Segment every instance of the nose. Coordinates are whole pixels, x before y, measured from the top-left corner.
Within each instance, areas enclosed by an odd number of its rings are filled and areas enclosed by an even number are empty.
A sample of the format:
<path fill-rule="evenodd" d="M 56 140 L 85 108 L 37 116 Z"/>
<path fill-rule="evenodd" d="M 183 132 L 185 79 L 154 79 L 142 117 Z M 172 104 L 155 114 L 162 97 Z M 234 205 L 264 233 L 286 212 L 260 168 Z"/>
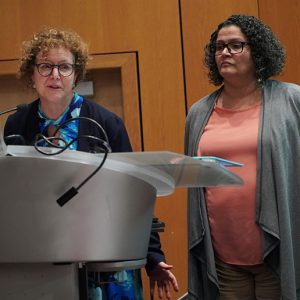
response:
<path fill-rule="evenodd" d="M 60 74 L 58 68 L 58 66 L 53 66 L 51 74 L 50 74 L 52 78 L 60 78 Z"/>
<path fill-rule="evenodd" d="M 229 51 L 228 45 L 225 45 L 223 50 L 222 51 L 222 55 L 223 55 L 225 50 L 226 50 L 225 54 L 231 54 L 230 49 Z"/>

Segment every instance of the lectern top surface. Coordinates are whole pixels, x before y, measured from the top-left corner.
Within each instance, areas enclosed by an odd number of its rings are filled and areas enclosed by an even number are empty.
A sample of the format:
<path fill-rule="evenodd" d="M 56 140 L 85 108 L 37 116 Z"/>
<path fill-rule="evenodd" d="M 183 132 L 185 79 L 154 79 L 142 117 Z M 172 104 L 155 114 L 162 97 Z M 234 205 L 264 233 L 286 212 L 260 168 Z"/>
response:
<path fill-rule="evenodd" d="M 197 187 L 212 186 L 239 185 L 243 183 L 241 179 L 231 171 L 215 162 L 209 161 L 201 161 L 185 155 L 167 151 L 151 151 L 147 152 L 110 153 L 103 167 L 109 169 L 137 177 L 153 185 L 157 190 L 157 196 L 169 195 L 173 192 L 175 187 Z M 97 166 L 104 154 L 93 154 L 77 151 L 73 151 L 67 150 L 58 155 L 52 156 L 46 156 L 38 152 L 32 146 L 8 146 L 7 151 L 12 157 L 21 157 L 59 161 Z M 50 148 L 44 148 L 51 153 L 56 151 L 56 149 Z"/>

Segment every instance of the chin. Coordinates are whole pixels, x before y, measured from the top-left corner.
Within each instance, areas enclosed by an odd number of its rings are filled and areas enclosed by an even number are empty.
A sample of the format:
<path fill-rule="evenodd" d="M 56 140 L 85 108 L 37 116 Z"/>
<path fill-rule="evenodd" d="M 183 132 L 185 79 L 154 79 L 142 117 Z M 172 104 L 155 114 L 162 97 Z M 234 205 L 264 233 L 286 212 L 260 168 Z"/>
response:
<path fill-rule="evenodd" d="M 53 97 L 46 97 L 42 98 L 41 96 L 41 100 L 45 105 L 50 104 L 59 104 L 65 101 L 62 100 L 65 98 L 61 97 L 55 97 L 51 96 Z"/>
<path fill-rule="evenodd" d="M 222 72 L 220 73 L 221 77 L 223 77 L 225 80 L 228 76 L 232 75 L 227 72 Z"/>

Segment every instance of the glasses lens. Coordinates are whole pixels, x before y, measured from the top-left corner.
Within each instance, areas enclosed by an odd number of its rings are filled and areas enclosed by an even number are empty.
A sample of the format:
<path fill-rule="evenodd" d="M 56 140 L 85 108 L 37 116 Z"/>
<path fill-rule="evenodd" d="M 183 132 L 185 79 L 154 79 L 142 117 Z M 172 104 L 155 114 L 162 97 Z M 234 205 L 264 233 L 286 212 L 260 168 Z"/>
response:
<path fill-rule="evenodd" d="M 51 74 L 52 70 L 52 66 L 51 64 L 43 63 L 41 64 L 40 64 L 36 67 L 38 67 L 38 72 L 41 74 L 39 75 L 45 76 L 49 76 Z"/>
<path fill-rule="evenodd" d="M 69 76 L 73 73 L 74 69 L 73 65 L 67 63 L 58 65 L 54 65 L 46 63 L 42 63 L 36 65 L 38 69 L 39 74 L 46 77 L 50 75 L 52 72 L 54 70 L 52 69 L 57 67 L 60 75 L 65 77 Z"/>
<path fill-rule="evenodd" d="M 68 63 L 64 64 L 60 64 L 58 67 L 59 73 L 63 76 L 70 76 L 73 72 L 74 68 L 73 70 L 73 65 L 71 64 L 67 64 Z"/>
<path fill-rule="evenodd" d="M 215 46 L 215 54 L 217 55 L 221 54 L 226 46 L 225 44 L 221 43 L 217 43 Z"/>
<path fill-rule="evenodd" d="M 232 54 L 237 54 L 242 52 L 244 47 L 244 45 L 248 45 L 248 43 L 246 42 L 234 41 L 236 42 L 231 42 L 227 44 L 223 43 L 217 43 L 215 46 L 215 55 L 221 55 L 223 52 L 226 47 L 228 51 L 228 52 Z"/>
<path fill-rule="evenodd" d="M 229 48 L 231 53 L 235 54 L 237 53 L 241 53 L 243 50 L 243 43 L 241 42 L 231 42 L 233 43 L 228 43 L 228 48 Z"/>

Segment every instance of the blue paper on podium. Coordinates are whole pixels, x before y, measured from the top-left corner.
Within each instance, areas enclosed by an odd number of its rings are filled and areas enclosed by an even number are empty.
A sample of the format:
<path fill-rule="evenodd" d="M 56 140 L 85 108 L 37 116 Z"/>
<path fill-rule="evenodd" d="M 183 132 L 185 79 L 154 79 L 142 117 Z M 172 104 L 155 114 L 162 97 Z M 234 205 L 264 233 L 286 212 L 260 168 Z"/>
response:
<path fill-rule="evenodd" d="M 194 159 L 205 161 L 215 162 L 225 167 L 232 167 L 236 166 L 241 167 L 243 166 L 243 164 L 233 161 L 213 156 L 195 156 Z"/>

